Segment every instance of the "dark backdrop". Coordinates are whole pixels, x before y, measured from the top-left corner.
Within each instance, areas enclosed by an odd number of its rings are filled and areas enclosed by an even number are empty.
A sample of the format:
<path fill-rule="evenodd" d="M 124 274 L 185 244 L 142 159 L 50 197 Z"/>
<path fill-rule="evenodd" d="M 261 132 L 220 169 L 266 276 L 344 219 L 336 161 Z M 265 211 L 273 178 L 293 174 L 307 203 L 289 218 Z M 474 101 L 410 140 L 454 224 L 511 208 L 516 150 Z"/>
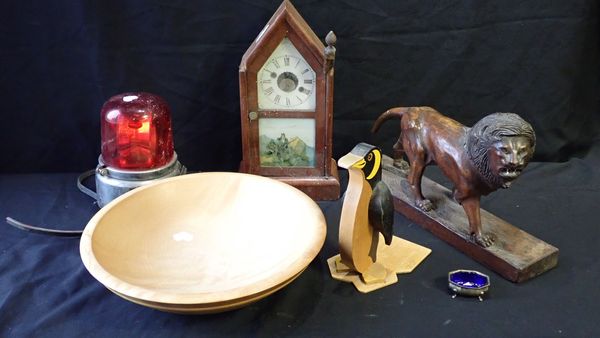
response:
<path fill-rule="evenodd" d="M 600 263 L 599 228 L 596 213 L 600 189 L 599 16 L 598 0 L 443 1 L 295 0 L 294 4 L 320 37 L 334 29 L 339 38 L 336 68 L 334 155 L 336 159 L 362 140 L 383 146 L 388 154 L 397 134 L 397 124 L 390 122 L 375 136 L 368 134 L 373 119 L 390 106 L 430 105 L 470 126 L 485 114 L 498 111 L 517 112 L 533 124 L 539 138 L 535 160 L 511 189 L 499 191 L 482 200 L 482 207 L 560 249 L 559 266 L 524 284 L 512 284 L 396 213 L 394 234 L 432 249 L 432 254 L 412 274 L 399 276 L 398 284 L 363 296 L 350 285 L 330 279 L 326 259 L 339 252 L 337 237 L 342 200 L 319 203 L 328 221 L 328 236 L 320 253 L 296 281 L 277 293 L 240 310 L 208 316 L 182 316 L 163 313 L 133 304 L 113 295 L 86 271 L 79 256 L 78 240 L 31 234 L 0 223 L 0 337 L 185 337 L 208 336 L 471 337 L 600 337 Z M 165 97 L 172 108 L 176 148 L 182 162 L 192 170 L 236 170 L 240 159 L 240 126 L 237 69 L 241 56 L 279 4 L 279 0 L 161 1 L 19 1 L 0 1 L 0 217 L 10 216 L 32 224 L 64 229 L 81 229 L 98 209 L 92 200 L 78 191 L 74 183 L 78 172 L 95 167 L 100 149 L 99 112 L 104 101 L 116 93 L 147 90 Z M 446 272 L 460 268 L 475 269 L 491 275 L 492 288 L 485 302 L 464 298 L 451 299 L 445 281 Z M 433 167 L 426 175 L 445 182 Z M 346 171 L 340 171 L 343 189 Z"/>
<path fill-rule="evenodd" d="M 146 91 L 162 95 L 172 107 L 175 145 L 181 161 L 192 170 L 236 170 L 241 157 L 239 104 L 237 72 L 241 56 L 281 2 L 277 0 L 211 1 L 130 1 L 15 1 L 0 3 L 0 118 L 0 173 L 81 171 L 95 167 L 99 153 L 99 111 L 104 101 L 114 94 L 130 91 Z M 293 3 L 321 38 L 331 29 L 338 35 L 335 88 L 334 154 L 337 159 L 359 141 L 367 141 L 383 146 L 388 153 L 397 132 L 396 125 L 389 123 L 374 138 L 369 132 L 372 120 L 387 108 L 394 106 L 429 105 L 470 126 L 485 114 L 500 111 L 516 112 L 533 124 L 538 136 L 536 161 L 564 161 L 573 156 L 583 157 L 600 131 L 599 86 L 600 72 L 598 2 L 593 0 L 555 1 L 421 1 L 297 0 Z"/>

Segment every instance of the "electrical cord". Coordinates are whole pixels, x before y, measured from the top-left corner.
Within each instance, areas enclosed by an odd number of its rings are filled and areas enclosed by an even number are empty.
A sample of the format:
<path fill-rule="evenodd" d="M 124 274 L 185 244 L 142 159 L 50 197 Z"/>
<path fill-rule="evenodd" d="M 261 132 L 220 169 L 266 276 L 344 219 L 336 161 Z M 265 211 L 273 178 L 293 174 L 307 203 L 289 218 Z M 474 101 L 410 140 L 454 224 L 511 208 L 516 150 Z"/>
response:
<path fill-rule="evenodd" d="M 58 236 L 65 237 L 80 237 L 84 231 L 80 230 L 62 230 L 39 227 L 23 223 L 10 217 L 6 217 L 6 222 L 10 225 L 22 230 L 37 233 L 48 235 Z M 96 200 L 97 196 L 97 193 L 83 185 L 83 181 L 89 177 L 95 174 L 95 170 L 88 170 L 78 176 L 77 181 L 77 186 L 80 191 Z"/>
<path fill-rule="evenodd" d="M 38 227 L 34 226 L 23 223 L 14 219 L 10 217 L 6 217 L 6 222 L 11 225 L 19 229 L 31 232 L 57 236 L 66 237 L 79 237 L 83 234 L 81 230 L 60 230 Z"/>

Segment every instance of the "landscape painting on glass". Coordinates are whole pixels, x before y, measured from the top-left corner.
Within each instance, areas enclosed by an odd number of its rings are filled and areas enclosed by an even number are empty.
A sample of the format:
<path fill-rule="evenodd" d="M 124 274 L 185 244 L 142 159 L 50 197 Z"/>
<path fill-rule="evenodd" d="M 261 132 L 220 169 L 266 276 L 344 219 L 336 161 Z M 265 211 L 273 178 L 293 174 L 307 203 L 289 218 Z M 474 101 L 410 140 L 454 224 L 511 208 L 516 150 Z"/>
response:
<path fill-rule="evenodd" d="M 260 165 L 264 167 L 315 167 L 315 120 L 311 118 L 263 118 L 259 120 L 259 145 Z"/>

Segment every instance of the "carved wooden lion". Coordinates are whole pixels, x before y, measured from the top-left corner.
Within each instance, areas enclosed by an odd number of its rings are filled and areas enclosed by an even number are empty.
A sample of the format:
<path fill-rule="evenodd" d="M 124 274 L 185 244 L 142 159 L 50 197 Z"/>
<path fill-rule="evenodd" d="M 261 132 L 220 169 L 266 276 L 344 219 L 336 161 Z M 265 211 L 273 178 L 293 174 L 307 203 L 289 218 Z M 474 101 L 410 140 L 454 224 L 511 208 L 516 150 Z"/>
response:
<path fill-rule="evenodd" d="M 390 109 L 382 114 L 375 122 L 372 131 L 376 132 L 384 121 L 393 118 L 400 118 L 400 137 L 394 146 L 395 160 L 401 160 L 403 153 L 407 156 L 410 164 L 408 179 L 417 207 L 426 212 L 433 208 L 432 202 L 425 198 L 421 191 L 421 180 L 425 166 L 435 162 L 454 185 L 453 194 L 455 200 L 463 206 L 469 221 L 471 239 L 480 245 L 486 247 L 492 244 L 494 239 L 493 234 L 487 234 L 482 231 L 480 215 L 480 197 L 501 188 L 508 188 L 521 173 L 532 157 L 535 147 L 535 135 L 531 125 L 514 113 L 497 113 L 486 116 L 473 126 L 469 128 L 429 107 L 399 107 Z"/>

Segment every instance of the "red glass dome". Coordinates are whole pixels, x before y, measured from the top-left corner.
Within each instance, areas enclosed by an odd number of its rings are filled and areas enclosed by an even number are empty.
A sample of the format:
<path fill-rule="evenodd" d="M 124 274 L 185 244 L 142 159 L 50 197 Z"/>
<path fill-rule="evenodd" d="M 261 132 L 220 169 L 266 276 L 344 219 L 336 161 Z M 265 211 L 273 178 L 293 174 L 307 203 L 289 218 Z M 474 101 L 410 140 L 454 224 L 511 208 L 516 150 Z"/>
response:
<path fill-rule="evenodd" d="M 106 166 L 126 170 L 146 170 L 161 167 L 167 164 L 173 159 L 174 153 L 171 124 L 171 114 L 166 102 L 161 97 L 147 93 L 126 93 L 111 97 L 103 106 L 101 112 L 101 136 L 102 160 Z"/>

